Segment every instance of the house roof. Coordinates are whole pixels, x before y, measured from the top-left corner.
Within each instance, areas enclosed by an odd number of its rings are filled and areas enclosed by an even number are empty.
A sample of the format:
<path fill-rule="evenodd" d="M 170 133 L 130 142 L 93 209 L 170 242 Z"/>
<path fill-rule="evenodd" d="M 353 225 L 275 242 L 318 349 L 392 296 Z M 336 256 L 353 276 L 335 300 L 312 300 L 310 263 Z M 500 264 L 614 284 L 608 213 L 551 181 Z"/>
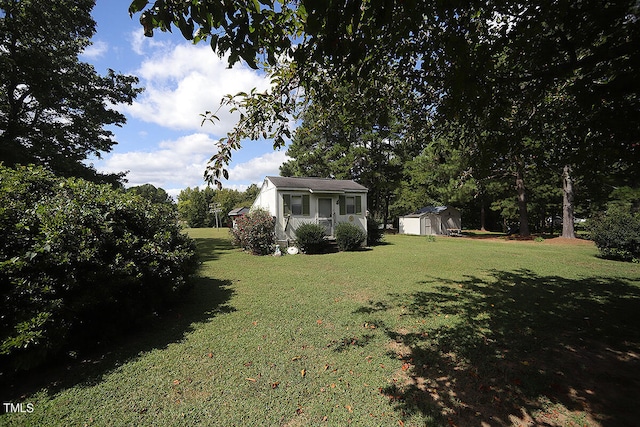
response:
<path fill-rule="evenodd" d="M 404 216 L 407 217 L 419 217 L 425 214 L 432 214 L 430 213 L 439 214 L 449 208 L 446 206 L 426 206 L 410 214 Z"/>
<path fill-rule="evenodd" d="M 279 189 L 307 190 L 312 193 L 331 192 L 367 192 L 368 189 L 352 180 L 339 180 L 326 178 L 292 177 L 269 176 L 267 178 Z"/>

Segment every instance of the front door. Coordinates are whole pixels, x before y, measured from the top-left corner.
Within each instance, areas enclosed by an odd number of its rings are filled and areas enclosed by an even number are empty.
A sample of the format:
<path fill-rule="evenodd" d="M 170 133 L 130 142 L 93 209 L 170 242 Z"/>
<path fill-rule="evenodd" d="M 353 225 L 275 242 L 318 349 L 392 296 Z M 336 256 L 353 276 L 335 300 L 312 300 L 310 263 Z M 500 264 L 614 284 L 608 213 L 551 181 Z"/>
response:
<path fill-rule="evenodd" d="M 325 227 L 326 233 L 329 236 L 333 236 L 333 200 L 330 198 L 318 198 L 318 224 L 319 224 Z"/>

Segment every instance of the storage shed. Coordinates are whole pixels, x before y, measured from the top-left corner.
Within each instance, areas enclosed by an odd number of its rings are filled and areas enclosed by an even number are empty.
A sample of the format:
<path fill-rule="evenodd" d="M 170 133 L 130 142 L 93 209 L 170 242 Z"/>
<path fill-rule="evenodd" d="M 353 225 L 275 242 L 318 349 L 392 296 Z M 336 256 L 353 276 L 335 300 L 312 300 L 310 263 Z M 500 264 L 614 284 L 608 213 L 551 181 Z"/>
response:
<path fill-rule="evenodd" d="M 457 209 L 445 206 L 428 206 L 420 209 L 413 213 L 403 216 L 399 218 L 399 234 L 425 235 L 459 235 L 461 231 L 461 214 Z"/>

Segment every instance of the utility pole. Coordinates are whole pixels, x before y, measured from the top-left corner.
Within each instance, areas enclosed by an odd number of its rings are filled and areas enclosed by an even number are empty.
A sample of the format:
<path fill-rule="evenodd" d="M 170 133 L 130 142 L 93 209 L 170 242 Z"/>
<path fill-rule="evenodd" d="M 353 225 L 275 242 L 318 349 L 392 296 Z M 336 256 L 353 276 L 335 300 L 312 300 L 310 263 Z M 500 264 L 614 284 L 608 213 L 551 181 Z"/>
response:
<path fill-rule="evenodd" d="M 216 228 L 219 228 L 219 218 L 218 214 L 222 211 L 221 208 L 221 204 L 219 203 L 211 203 L 210 206 L 210 213 L 214 213 L 215 215 L 216 224 Z"/>

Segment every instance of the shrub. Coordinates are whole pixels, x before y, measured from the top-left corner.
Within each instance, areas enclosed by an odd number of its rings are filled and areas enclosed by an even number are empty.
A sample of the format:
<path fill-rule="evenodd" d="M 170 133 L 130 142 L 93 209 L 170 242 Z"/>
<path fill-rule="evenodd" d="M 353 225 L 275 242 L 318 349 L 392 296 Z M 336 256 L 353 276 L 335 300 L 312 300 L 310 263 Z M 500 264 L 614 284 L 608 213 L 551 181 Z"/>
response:
<path fill-rule="evenodd" d="M 602 257 L 627 261 L 636 261 L 640 260 L 640 214 L 633 214 L 627 209 L 616 207 L 611 207 L 607 212 L 596 216 L 589 221 L 589 228 L 590 236 L 599 250 Z"/>
<path fill-rule="evenodd" d="M 364 231 L 355 225 L 348 223 L 339 223 L 335 229 L 336 242 L 340 251 L 351 251 L 359 249 L 365 242 L 367 236 Z"/>
<path fill-rule="evenodd" d="M 326 235 L 324 226 L 318 224 L 308 223 L 304 223 L 297 227 L 295 231 L 296 237 L 296 244 L 302 251 L 308 254 L 315 254 L 324 252 L 327 246 L 327 242 L 325 238 Z"/>
<path fill-rule="evenodd" d="M 381 243 L 383 239 L 384 235 L 384 231 L 381 227 L 381 223 L 371 217 L 367 217 L 367 243 L 373 246 Z"/>
<path fill-rule="evenodd" d="M 255 255 L 266 255 L 272 253 L 275 243 L 275 220 L 269 212 L 263 209 L 256 209 L 245 215 L 241 216 L 236 219 L 236 226 L 230 230 L 232 237 L 232 242 L 235 246 L 239 246 Z"/>
<path fill-rule="evenodd" d="M 15 170 L 0 166 L 0 284 L 0 356 L 18 368 L 29 368 L 62 350 L 91 338 L 95 340 L 129 329 L 131 321 L 160 308 L 186 287 L 188 278 L 197 268 L 195 243 L 182 233 L 176 222 L 176 214 L 174 205 L 153 204 L 138 196 L 75 178 L 58 178 L 40 167 L 21 167 Z"/>

